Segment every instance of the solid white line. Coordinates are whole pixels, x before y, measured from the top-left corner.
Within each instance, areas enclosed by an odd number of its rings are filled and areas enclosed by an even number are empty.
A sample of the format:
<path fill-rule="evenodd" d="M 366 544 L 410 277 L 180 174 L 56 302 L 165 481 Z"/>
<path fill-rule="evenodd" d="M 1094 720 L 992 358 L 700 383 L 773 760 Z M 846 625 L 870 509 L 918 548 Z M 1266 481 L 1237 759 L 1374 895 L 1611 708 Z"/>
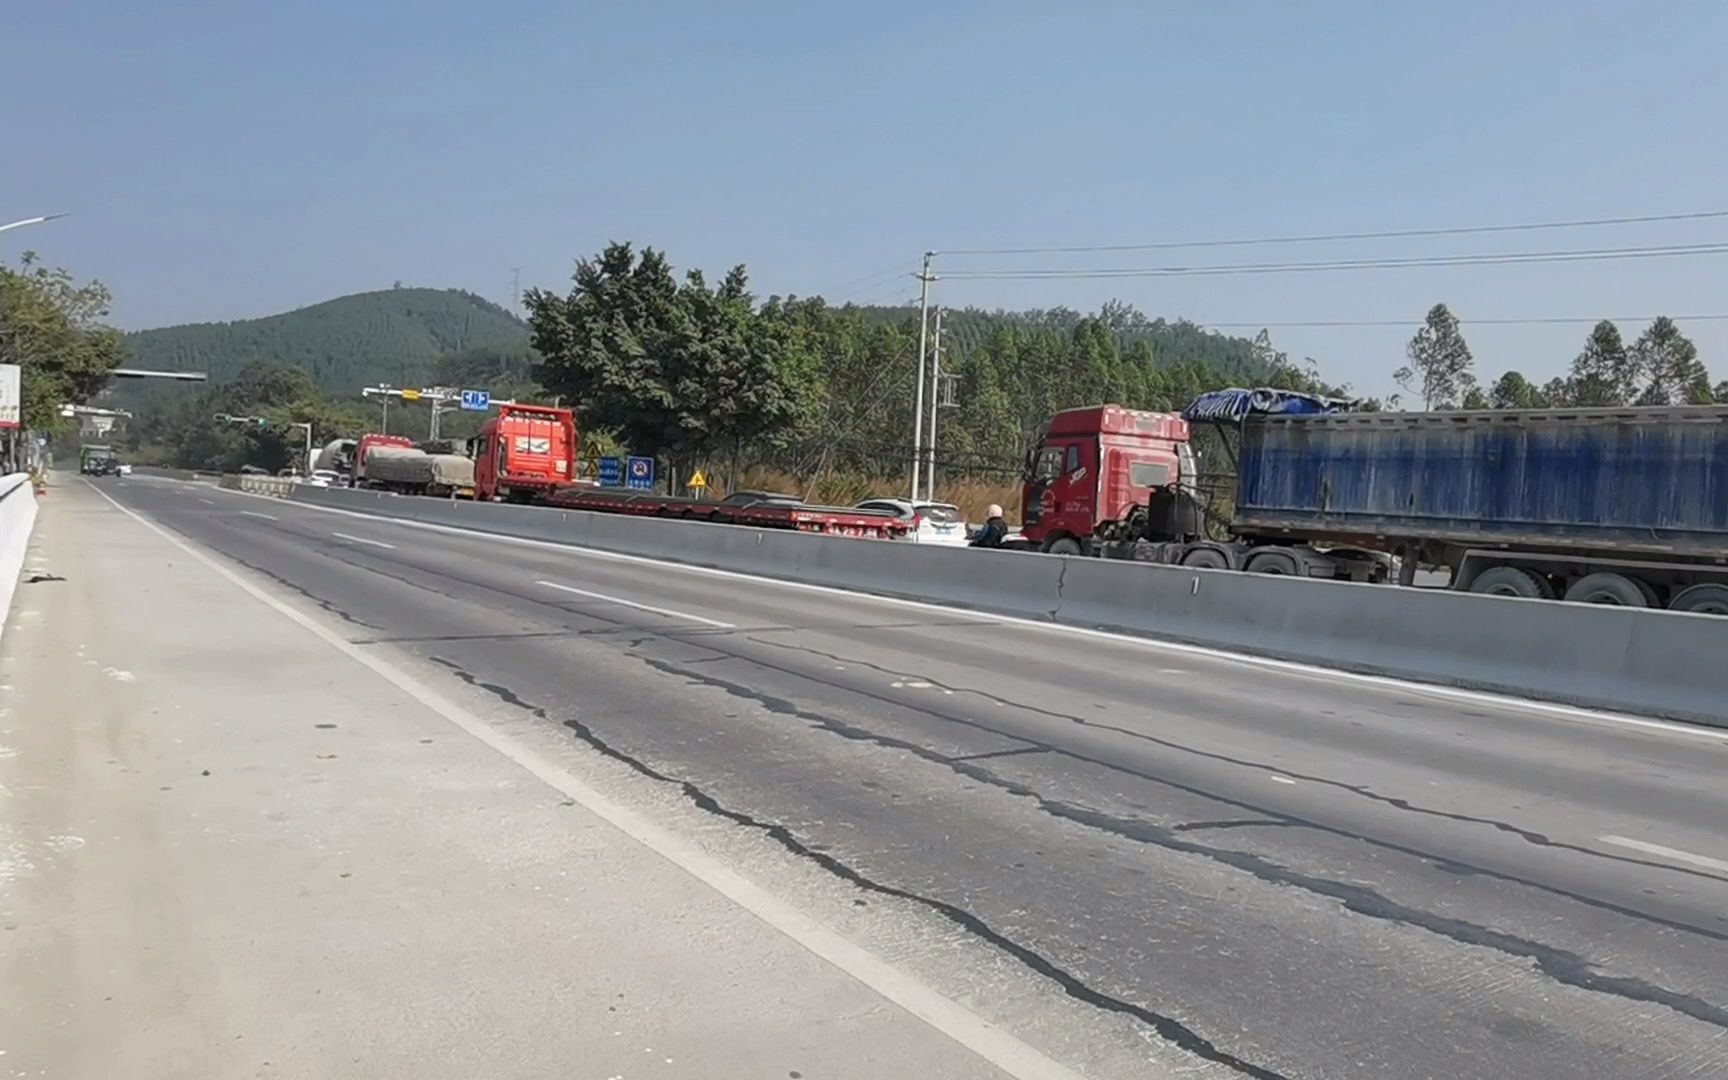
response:
<path fill-rule="evenodd" d="M 1615 835 L 1605 835 L 1598 838 L 1600 842 L 1639 851 L 1673 861 L 1720 872 L 1728 872 L 1728 861 L 1695 854 L 1682 850 Z"/>
<path fill-rule="evenodd" d="M 276 516 L 264 513 L 253 511 L 243 510 L 239 512 L 242 515 L 266 520 L 275 521 L 279 520 Z"/>
<path fill-rule="evenodd" d="M 332 531 L 331 535 L 338 538 L 357 543 L 375 546 L 382 548 L 395 550 L 395 545 L 381 541 L 339 532 Z"/>
<path fill-rule="evenodd" d="M 1721 729 L 1494 693 L 1324 667 L 1319 665 L 1234 652 L 1223 649 L 995 613 L 984 613 L 930 602 L 849 590 L 840 587 L 787 580 L 612 551 L 570 543 L 561 543 L 426 522 L 405 520 L 292 500 L 288 504 L 304 509 L 466 537 L 567 552 L 580 551 L 586 557 L 632 563 L 789 589 L 844 597 L 1048 633 L 1076 635 L 1109 640 L 1155 650 L 1209 658 L 1324 681 L 1345 682 L 1445 700 L 1482 704 L 1596 726 L 1615 725 L 1723 743 L 1728 733 Z M 249 493 L 231 492 L 251 498 L 270 498 Z"/>
<path fill-rule="evenodd" d="M 582 589 L 549 581 L 541 580 L 536 583 L 542 586 L 598 600 L 683 620 L 695 622 L 721 629 L 736 629 L 735 624 L 715 620 L 692 614 L 646 604 L 597 592 Z"/>
<path fill-rule="evenodd" d="M 1079 1074 L 867 950 L 737 872 L 696 843 L 654 822 L 649 816 L 616 801 L 429 688 L 417 677 L 346 641 L 317 620 L 290 607 L 207 554 L 91 486 L 111 505 L 187 554 L 206 564 L 212 571 L 358 663 L 365 666 L 460 729 L 744 909 L 764 923 L 1017 1080 L 1084 1080 Z"/>
<path fill-rule="evenodd" d="M 206 505 L 215 505 L 214 501 L 210 499 L 199 497 L 198 501 Z"/>

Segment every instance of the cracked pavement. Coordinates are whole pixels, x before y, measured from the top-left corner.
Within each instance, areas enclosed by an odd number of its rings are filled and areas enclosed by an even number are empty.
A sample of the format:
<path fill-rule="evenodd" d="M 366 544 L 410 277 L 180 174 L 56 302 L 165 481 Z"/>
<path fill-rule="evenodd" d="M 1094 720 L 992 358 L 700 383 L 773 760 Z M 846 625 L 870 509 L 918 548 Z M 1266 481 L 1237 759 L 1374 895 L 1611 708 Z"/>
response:
<path fill-rule="evenodd" d="M 1538 709 L 1247 665 L 1228 658 L 1022 627 L 670 567 L 435 532 L 278 503 L 273 522 L 239 513 L 257 502 L 231 493 L 204 507 L 163 481 L 103 489 L 193 541 L 239 562 L 327 617 L 342 636 L 491 702 L 503 718 L 711 844 L 748 874 L 776 881 L 810 911 L 1088 1076 L 1133 1075 L 1147 1061 L 1209 1077 L 1684 1077 L 1728 1069 L 1728 874 L 1604 840 L 1643 837 L 1660 850 L 1720 855 L 1728 735 L 1678 734 L 1572 720 Z M 557 581 L 660 612 L 537 586 Z M 336 530 L 389 540 L 393 550 L 345 543 Z"/>

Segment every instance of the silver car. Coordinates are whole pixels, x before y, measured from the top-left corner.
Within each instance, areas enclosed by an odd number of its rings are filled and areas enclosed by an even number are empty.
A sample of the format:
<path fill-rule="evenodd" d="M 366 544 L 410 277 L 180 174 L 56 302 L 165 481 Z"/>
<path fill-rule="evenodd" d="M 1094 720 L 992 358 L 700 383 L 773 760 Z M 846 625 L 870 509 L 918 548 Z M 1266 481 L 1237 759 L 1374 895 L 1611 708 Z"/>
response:
<path fill-rule="evenodd" d="M 890 512 L 909 524 L 908 539 L 920 543 L 965 546 L 969 539 L 969 531 L 964 516 L 957 506 L 950 504 L 890 498 L 874 498 L 856 504 L 857 509 Z"/>

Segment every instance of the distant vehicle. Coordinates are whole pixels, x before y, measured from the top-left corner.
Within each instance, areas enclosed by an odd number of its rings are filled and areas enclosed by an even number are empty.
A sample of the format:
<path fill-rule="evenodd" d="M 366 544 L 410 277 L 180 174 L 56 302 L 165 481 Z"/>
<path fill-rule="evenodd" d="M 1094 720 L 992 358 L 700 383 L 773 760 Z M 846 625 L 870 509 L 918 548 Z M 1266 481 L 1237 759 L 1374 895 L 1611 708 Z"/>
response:
<path fill-rule="evenodd" d="M 326 469 L 314 469 L 312 473 L 302 479 L 301 483 L 307 486 L 326 488 L 333 486 L 337 483 L 339 476 L 334 470 Z"/>
<path fill-rule="evenodd" d="M 430 453 L 414 448 L 380 447 L 370 453 L 367 460 L 367 487 L 404 494 L 473 498 L 475 485 L 475 463 L 465 455 L 449 453 Z"/>
<path fill-rule="evenodd" d="M 129 476 L 132 472 L 132 465 L 123 462 L 116 464 L 115 469 L 117 476 Z"/>
<path fill-rule="evenodd" d="M 261 467 L 247 464 L 241 466 L 239 470 L 239 475 L 266 476 L 270 476 L 269 471 Z"/>
<path fill-rule="evenodd" d="M 366 486 L 368 460 L 373 452 L 382 447 L 413 449 L 412 441 L 404 437 L 374 433 L 368 433 L 361 437 L 352 456 L 350 473 L 352 485 L 356 487 Z"/>
<path fill-rule="evenodd" d="M 941 503 L 890 498 L 875 498 L 856 503 L 856 509 L 889 512 L 907 524 L 907 539 L 917 543 L 965 546 L 968 542 L 970 533 L 964 516 L 957 506 Z"/>
<path fill-rule="evenodd" d="M 84 475 L 102 476 L 118 474 L 119 462 L 112 448 L 108 445 L 88 444 L 80 447 L 80 473 Z"/>
<path fill-rule="evenodd" d="M 474 483 L 478 499 L 525 503 L 541 500 L 559 489 L 571 486 L 577 477 L 577 430 L 571 409 L 536 405 L 500 405 L 496 415 L 487 420 L 473 442 Z"/>

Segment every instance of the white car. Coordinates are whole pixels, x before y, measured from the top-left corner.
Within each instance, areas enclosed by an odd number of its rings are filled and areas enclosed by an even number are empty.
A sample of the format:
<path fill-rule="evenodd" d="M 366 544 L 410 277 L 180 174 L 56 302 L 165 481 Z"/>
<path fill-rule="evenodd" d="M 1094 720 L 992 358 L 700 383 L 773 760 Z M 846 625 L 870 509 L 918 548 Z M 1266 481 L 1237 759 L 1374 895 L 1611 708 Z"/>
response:
<path fill-rule="evenodd" d="M 116 467 L 116 474 L 121 477 L 130 476 L 132 472 L 132 465 L 125 463 L 119 463 Z"/>
<path fill-rule="evenodd" d="M 338 475 L 334 470 L 319 469 L 313 471 L 310 475 L 299 481 L 305 485 L 324 488 L 332 487 L 338 481 Z"/>
<path fill-rule="evenodd" d="M 952 504 L 888 498 L 864 500 L 856 505 L 857 509 L 891 512 L 909 524 L 908 540 L 919 543 L 964 546 L 969 542 L 969 529 L 961 511 Z"/>

